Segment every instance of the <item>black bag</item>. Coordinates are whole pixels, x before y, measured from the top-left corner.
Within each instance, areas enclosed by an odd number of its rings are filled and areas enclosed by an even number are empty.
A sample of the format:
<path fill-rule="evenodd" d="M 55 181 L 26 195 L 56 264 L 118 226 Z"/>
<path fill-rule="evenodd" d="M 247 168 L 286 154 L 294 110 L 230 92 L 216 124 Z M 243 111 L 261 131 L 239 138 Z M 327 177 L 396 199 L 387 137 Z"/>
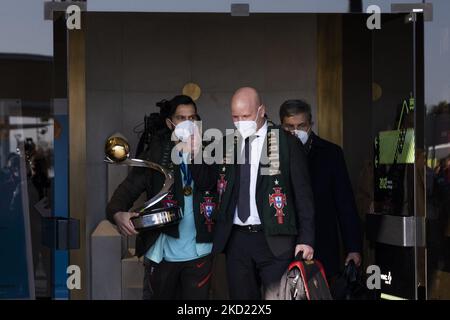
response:
<path fill-rule="evenodd" d="M 367 288 L 366 281 L 366 277 L 364 276 L 359 268 L 358 269 L 352 260 L 351 260 L 341 273 L 340 273 L 331 286 L 331 292 L 333 299 L 338 300 L 378 300 L 379 293 L 378 290 L 371 290 Z"/>

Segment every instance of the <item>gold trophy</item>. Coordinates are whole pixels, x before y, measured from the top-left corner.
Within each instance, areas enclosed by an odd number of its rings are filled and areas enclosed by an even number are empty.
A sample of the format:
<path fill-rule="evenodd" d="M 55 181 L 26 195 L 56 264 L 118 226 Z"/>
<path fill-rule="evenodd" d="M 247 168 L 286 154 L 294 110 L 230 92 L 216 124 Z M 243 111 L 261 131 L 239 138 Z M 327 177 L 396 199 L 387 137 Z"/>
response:
<path fill-rule="evenodd" d="M 108 138 L 105 144 L 105 162 L 109 164 L 118 165 L 123 165 L 137 167 L 143 167 L 156 170 L 164 175 L 165 179 L 162 189 L 155 195 L 144 203 L 142 207 L 136 210 L 140 215 L 137 217 L 130 218 L 136 230 L 151 229 L 178 223 L 183 217 L 181 209 L 177 206 L 173 206 L 160 208 L 152 208 L 169 194 L 171 188 L 174 182 L 174 176 L 172 171 L 158 164 L 146 160 L 136 159 L 130 159 L 130 148 L 128 142 L 123 138 L 119 136 L 113 136 Z"/>

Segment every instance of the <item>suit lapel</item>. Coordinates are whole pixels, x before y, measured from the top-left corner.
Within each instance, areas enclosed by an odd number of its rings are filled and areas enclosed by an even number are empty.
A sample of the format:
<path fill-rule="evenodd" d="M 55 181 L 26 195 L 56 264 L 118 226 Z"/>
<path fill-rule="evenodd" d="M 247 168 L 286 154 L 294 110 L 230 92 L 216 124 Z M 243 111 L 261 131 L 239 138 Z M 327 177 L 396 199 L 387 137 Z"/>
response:
<path fill-rule="evenodd" d="M 184 196 L 182 188 L 183 188 L 182 182 L 182 178 L 179 165 L 175 165 L 173 166 L 174 174 L 174 182 L 173 191 L 175 198 L 179 200 L 179 205 L 184 211 Z"/>
<path fill-rule="evenodd" d="M 315 157 L 319 148 L 321 147 L 321 142 L 319 137 L 314 134 L 314 132 L 311 133 L 311 140 L 312 138 L 310 150 L 309 150 L 308 154 L 308 159 L 313 160 Z"/>
<path fill-rule="evenodd" d="M 267 164 L 262 164 L 261 161 L 262 156 L 265 151 L 267 152 L 265 156 L 268 157 L 267 140 L 267 133 L 266 136 L 264 138 L 263 149 L 262 147 L 261 155 L 259 161 L 260 161 L 259 164 L 257 177 L 256 188 L 256 195 L 260 194 L 259 193 L 259 189 L 261 186 L 262 181 L 263 177 L 261 173 L 262 166 L 267 166 Z M 270 128 L 268 128 L 267 132 L 269 132 Z"/>
<path fill-rule="evenodd" d="M 239 191 L 239 168 L 236 161 L 237 159 L 236 152 L 237 152 L 235 143 L 233 145 L 232 154 L 234 158 L 234 163 L 226 164 L 221 165 L 219 174 L 225 174 L 225 178 L 227 185 L 224 193 L 223 193 L 220 206 L 226 208 L 223 212 L 228 220 L 231 214 L 234 218 L 234 211 L 236 202 L 235 199 L 237 199 Z M 227 154 L 228 150 L 224 149 L 224 154 Z M 222 170 L 225 168 L 225 171 Z"/>

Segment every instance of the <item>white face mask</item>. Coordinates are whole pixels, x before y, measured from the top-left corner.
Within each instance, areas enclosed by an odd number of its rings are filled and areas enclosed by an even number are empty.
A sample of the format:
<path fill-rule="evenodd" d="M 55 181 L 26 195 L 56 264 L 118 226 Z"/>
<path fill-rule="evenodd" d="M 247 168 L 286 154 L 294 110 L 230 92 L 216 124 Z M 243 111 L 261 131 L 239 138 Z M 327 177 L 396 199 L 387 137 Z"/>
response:
<path fill-rule="evenodd" d="M 309 133 L 305 131 L 301 130 L 294 130 L 294 133 L 296 137 L 300 139 L 303 144 L 306 144 L 307 141 L 309 136 Z"/>
<path fill-rule="evenodd" d="M 190 136 L 194 134 L 194 129 L 195 125 L 194 122 L 189 120 L 186 120 L 181 122 L 175 126 L 174 133 L 177 138 L 183 142 L 186 142 L 189 138 Z M 172 124 L 174 123 L 171 120 Z"/>
<path fill-rule="evenodd" d="M 236 121 L 234 124 L 237 129 L 243 138 L 245 139 L 256 133 L 257 129 L 257 125 L 256 120 L 258 119 L 259 111 L 261 107 L 261 105 L 258 109 L 255 120 Z"/>

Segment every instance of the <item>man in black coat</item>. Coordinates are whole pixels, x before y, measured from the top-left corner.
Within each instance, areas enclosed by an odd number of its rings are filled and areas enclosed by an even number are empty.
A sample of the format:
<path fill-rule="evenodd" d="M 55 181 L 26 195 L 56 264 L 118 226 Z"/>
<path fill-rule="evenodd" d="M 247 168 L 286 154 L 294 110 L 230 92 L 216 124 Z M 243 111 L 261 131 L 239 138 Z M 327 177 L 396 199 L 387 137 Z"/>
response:
<path fill-rule="evenodd" d="M 346 253 L 345 266 L 352 259 L 358 267 L 361 263 L 362 238 L 361 228 L 351 185 L 346 166 L 342 149 L 337 145 L 322 139 L 312 132 L 312 118 L 310 105 L 301 100 L 287 100 L 280 108 L 280 119 L 285 130 L 290 132 L 298 138 L 304 146 L 308 155 L 309 171 L 314 198 L 314 204 L 316 212 L 315 221 L 315 258 L 323 263 L 328 278 L 332 278 L 342 270 L 342 265 L 340 259 L 340 250 L 339 231 L 343 241 Z"/>
<path fill-rule="evenodd" d="M 265 109 L 256 90 L 252 88 L 246 87 L 236 91 L 231 102 L 231 115 L 238 130 L 220 141 L 218 147 L 223 147 L 222 142 L 229 139 L 232 143 L 225 143 L 223 162 L 211 165 L 203 164 L 194 164 L 191 169 L 196 187 L 202 190 L 216 190 L 219 197 L 219 206 L 215 216 L 216 226 L 213 244 L 213 253 L 226 252 L 228 280 L 231 299 L 261 299 L 260 285 L 270 290 L 278 286 L 281 278 L 295 254 L 301 251 L 304 258 L 309 260 L 313 258 L 314 234 L 314 213 L 312 193 L 309 181 L 306 155 L 302 147 L 293 136 L 287 133 L 280 127 L 269 124 L 265 116 Z"/>
<path fill-rule="evenodd" d="M 183 213 L 183 218 L 176 224 L 170 224 L 137 232 L 130 218 L 140 215 L 130 211 L 134 203 L 144 191 L 149 199 L 161 190 L 165 181 L 164 175 L 157 171 L 135 166 L 123 182 L 116 189 L 107 206 L 107 218 L 117 226 L 122 235 L 127 236 L 136 235 L 136 253 L 138 257 L 144 256 L 143 299 L 162 299 L 166 300 L 181 299 L 205 300 L 209 297 L 212 262 L 212 239 L 214 230 L 210 220 L 215 204 L 215 195 L 211 192 L 200 192 L 193 183 L 185 160 L 190 156 L 183 152 L 183 140 L 189 128 L 194 128 L 193 120 L 199 119 L 196 104 L 189 96 L 178 95 L 169 101 L 163 100 L 157 104 L 161 109 L 157 122 L 152 125 L 165 128 L 152 134 L 148 149 L 139 157 L 161 165 L 173 171 L 174 183 L 166 197 L 158 203 L 158 207 L 166 207 L 179 206 Z"/>

